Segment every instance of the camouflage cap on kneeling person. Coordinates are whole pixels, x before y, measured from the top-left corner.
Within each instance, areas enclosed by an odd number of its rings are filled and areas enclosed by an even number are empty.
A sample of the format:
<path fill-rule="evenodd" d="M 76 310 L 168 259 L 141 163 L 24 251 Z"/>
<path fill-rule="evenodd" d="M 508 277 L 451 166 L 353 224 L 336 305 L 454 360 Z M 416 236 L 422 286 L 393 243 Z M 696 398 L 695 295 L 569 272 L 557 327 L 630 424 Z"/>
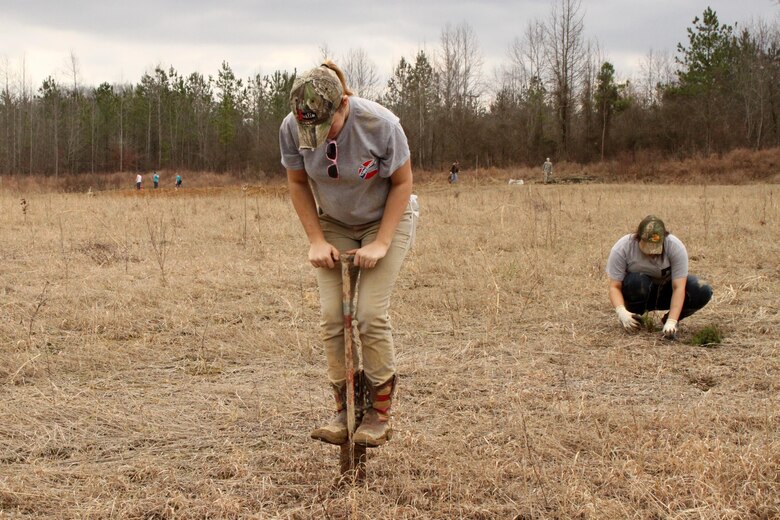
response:
<path fill-rule="evenodd" d="M 647 215 L 640 225 L 639 247 L 642 252 L 649 255 L 654 254 L 663 254 L 663 248 L 664 238 L 666 234 L 665 226 L 662 220 L 653 215 Z"/>
<path fill-rule="evenodd" d="M 324 65 L 303 73 L 295 78 L 290 95 L 290 101 L 291 109 L 298 124 L 299 149 L 315 149 L 325 142 L 332 123 L 333 116 L 340 105 L 343 94 L 343 90 L 340 80 L 334 71 Z"/>

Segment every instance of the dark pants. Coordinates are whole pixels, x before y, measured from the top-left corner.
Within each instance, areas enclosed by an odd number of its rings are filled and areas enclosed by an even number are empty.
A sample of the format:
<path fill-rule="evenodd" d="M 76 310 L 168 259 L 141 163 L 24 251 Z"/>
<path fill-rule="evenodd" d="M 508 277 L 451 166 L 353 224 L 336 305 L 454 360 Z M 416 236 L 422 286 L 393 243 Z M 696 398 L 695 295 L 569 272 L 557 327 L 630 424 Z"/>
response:
<path fill-rule="evenodd" d="M 672 294 L 672 285 L 671 281 L 661 284 L 654 283 L 650 277 L 644 274 L 636 273 L 629 273 L 622 282 L 622 292 L 627 310 L 636 314 L 643 314 L 647 311 L 654 310 L 669 310 Z M 696 276 L 688 275 L 685 290 L 685 297 L 682 310 L 679 319 L 681 320 L 691 315 L 706 305 L 712 297 L 712 287 L 700 282 Z"/>

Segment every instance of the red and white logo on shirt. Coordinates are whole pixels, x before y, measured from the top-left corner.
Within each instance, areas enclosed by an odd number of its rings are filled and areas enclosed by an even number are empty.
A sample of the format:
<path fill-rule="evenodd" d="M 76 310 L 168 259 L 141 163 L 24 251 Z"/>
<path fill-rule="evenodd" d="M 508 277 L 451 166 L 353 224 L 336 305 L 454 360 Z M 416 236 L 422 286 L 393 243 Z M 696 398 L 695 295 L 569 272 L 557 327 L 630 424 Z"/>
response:
<path fill-rule="evenodd" d="M 378 164 L 376 159 L 372 159 L 362 163 L 361 167 L 359 168 L 358 173 L 361 179 L 365 180 L 369 180 L 377 174 L 379 169 Z"/>

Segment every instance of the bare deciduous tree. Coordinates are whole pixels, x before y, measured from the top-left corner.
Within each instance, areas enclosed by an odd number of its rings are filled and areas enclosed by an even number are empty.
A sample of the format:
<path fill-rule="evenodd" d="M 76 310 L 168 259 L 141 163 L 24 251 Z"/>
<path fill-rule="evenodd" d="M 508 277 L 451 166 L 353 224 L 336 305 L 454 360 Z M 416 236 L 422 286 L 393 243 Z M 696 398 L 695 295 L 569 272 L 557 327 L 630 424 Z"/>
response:
<path fill-rule="evenodd" d="M 344 72 L 347 83 L 354 93 L 361 97 L 369 99 L 376 99 L 378 96 L 378 88 L 379 80 L 375 65 L 370 59 L 365 51 L 361 48 L 356 48 L 349 51 L 340 66 Z"/>
<path fill-rule="evenodd" d="M 764 143 L 766 135 L 765 129 L 774 118 L 770 117 L 772 110 L 772 101 L 777 95 L 777 70 L 771 65 L 780 55 L 780 35 L 776 24 L 773 28 L 764 21 L 759 21 L 748 28 L 744 28 L 739 37 L 739 52 L 737 60 L 737 88 L 736 97 L 741 101 L 743 116 L 743 126 L 746 140 L 756 149 L 760 149 Z"/>
<path fill-rule="evenodd" d="M 318 62 L 313 65 L 314 67 L 319 66 L 323 62 L 328 59 L 332 58 L 332 53 L 329 46 L 325 41 L 319 45 L 320 58 Z"/>
<path fill-rule="evenodd" d="M 445 106 L 458 107 L 472 107 L 478 103 L 483 91 L 481 77 L 481 69 L 483 61 L 477 37 L 472 27 L 468 23 L 464 22 L 453 28 L 448 23 L 442 31 L 440 40 L 441 46 L 441 51 L 437 61 L 437 69 L 441 76 L 442 82 L 442 96 Z"/>
<path fill-rule="evenodd" d="M 639 85 L 642 102 L 648 107 L 657 105 L 660 101 L 662 86 L 671 84 L 674 80 L 675 75 L 674 71 L 673 60 L 667 51 L 658 51 L 650 49 L 640 64 L 640 72 Z"/>
<path fill-rule="evenodd" d="M 0 163 L 0 172 L 8 174 L 12 171 L 12 164 L 11 139 L 15 134 L 12 128 L 12 124 L 13 120 L 11 114 L 14 104 L 14 100 L 11 88 L 11 83 L 10 68 L 7 57 L 4 56 L 0 68 L 0 72 L 3 78 L 3 86 L 0 95 L 0 132 L 0 159 L 2 159 L 2 163 Z"/>
<path fill-rule="evenodd" d="M 473 138 L 473 134 L 480 135 L 476 127 L 483 89 L 481 74 L 482 57 L 477 38 L 471 26 L 464 22 L 454 28 L 447 24 L 442 31 L 440 41 L 440 53 L 437 57 L 436 67 L 440 83 L 439 95 L 443 108 L 441 124 L 447 130 L 442 148 L 445 155 L 457 157 L 470 155 L 477 158 L 480 151 L 478 140 Z"/>
<path fill-rule="evenodd" d="M 545 31 L 544 26 L 539 20 L 533 20 L 528 23 L 522 37 L 515 38 L 510 46 L 509 53 L 510 63 L 513 71 L 515 71 L 516 77 L 520 78 L 521 84 L 525 87 L 532 78 L 542 79 L 545 62 L 544 60 L 545 52 Z"/>
<path fill-rule="evenodd" d="M 580 105 L 581 135 L 582 146 L 579 158 L 589 159 L 597 144 L 595 113 L 596 109 L 595 100 L 597 78 L 600 64 L 603 60 L 599 46 L 596 42 L 587 42 L 585 47 L 580 84 Z"/>
<path fill-rule="evenodd" d="M 67 156 L 67 167 L 71 172 L 78 171 L 77 159 L 77 155 L 81 145 L 81 134 L 82 134 L 80 114 L 81 98 L 81 92 L 79 80 L 80 73 L 78 60 L 75 54 L 71 50 L 69 57 L 67 67 L 67 73 L 72 83 L 72 88 L 68 98 L 68 128 L 66 148 Z"/>
<path fill-rule="evenodd" d="M 584 25 L 581 9 L 581 0 L 555 0 L 546 27 L 546 42 L 547 60 L 553 83 L 553 95 L 558 119 L 559 137 L 563 155 L 567 154 L 570 135 L 571 118 L 574 111 L 574 103 L 577 85 L 582 73 L 583 62 L 585 58 L 585 44 L 583 35 Z"/>

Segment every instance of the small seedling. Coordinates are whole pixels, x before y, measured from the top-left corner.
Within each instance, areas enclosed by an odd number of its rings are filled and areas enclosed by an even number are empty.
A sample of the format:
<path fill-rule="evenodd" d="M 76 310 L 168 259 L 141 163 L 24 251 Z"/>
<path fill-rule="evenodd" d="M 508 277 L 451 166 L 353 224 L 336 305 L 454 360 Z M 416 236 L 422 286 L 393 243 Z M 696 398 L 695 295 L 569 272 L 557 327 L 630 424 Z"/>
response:
<path fill-rule="evenodd" d="M 655 332 L 657 329 L 654 320 L 653 316 L 649 313 L 644 313 L 646 314 L 641 315 L 640 320 L 642 328 L 650 332 Z"/>
<path fill-rule="evenodd" d="M 712 346 L 722 343 L 723 335 L 717 326 L 711 325 L 713 326 L 707 326 L 698 331 L 691 337 L 690 344 L 697 346 Z"/>

